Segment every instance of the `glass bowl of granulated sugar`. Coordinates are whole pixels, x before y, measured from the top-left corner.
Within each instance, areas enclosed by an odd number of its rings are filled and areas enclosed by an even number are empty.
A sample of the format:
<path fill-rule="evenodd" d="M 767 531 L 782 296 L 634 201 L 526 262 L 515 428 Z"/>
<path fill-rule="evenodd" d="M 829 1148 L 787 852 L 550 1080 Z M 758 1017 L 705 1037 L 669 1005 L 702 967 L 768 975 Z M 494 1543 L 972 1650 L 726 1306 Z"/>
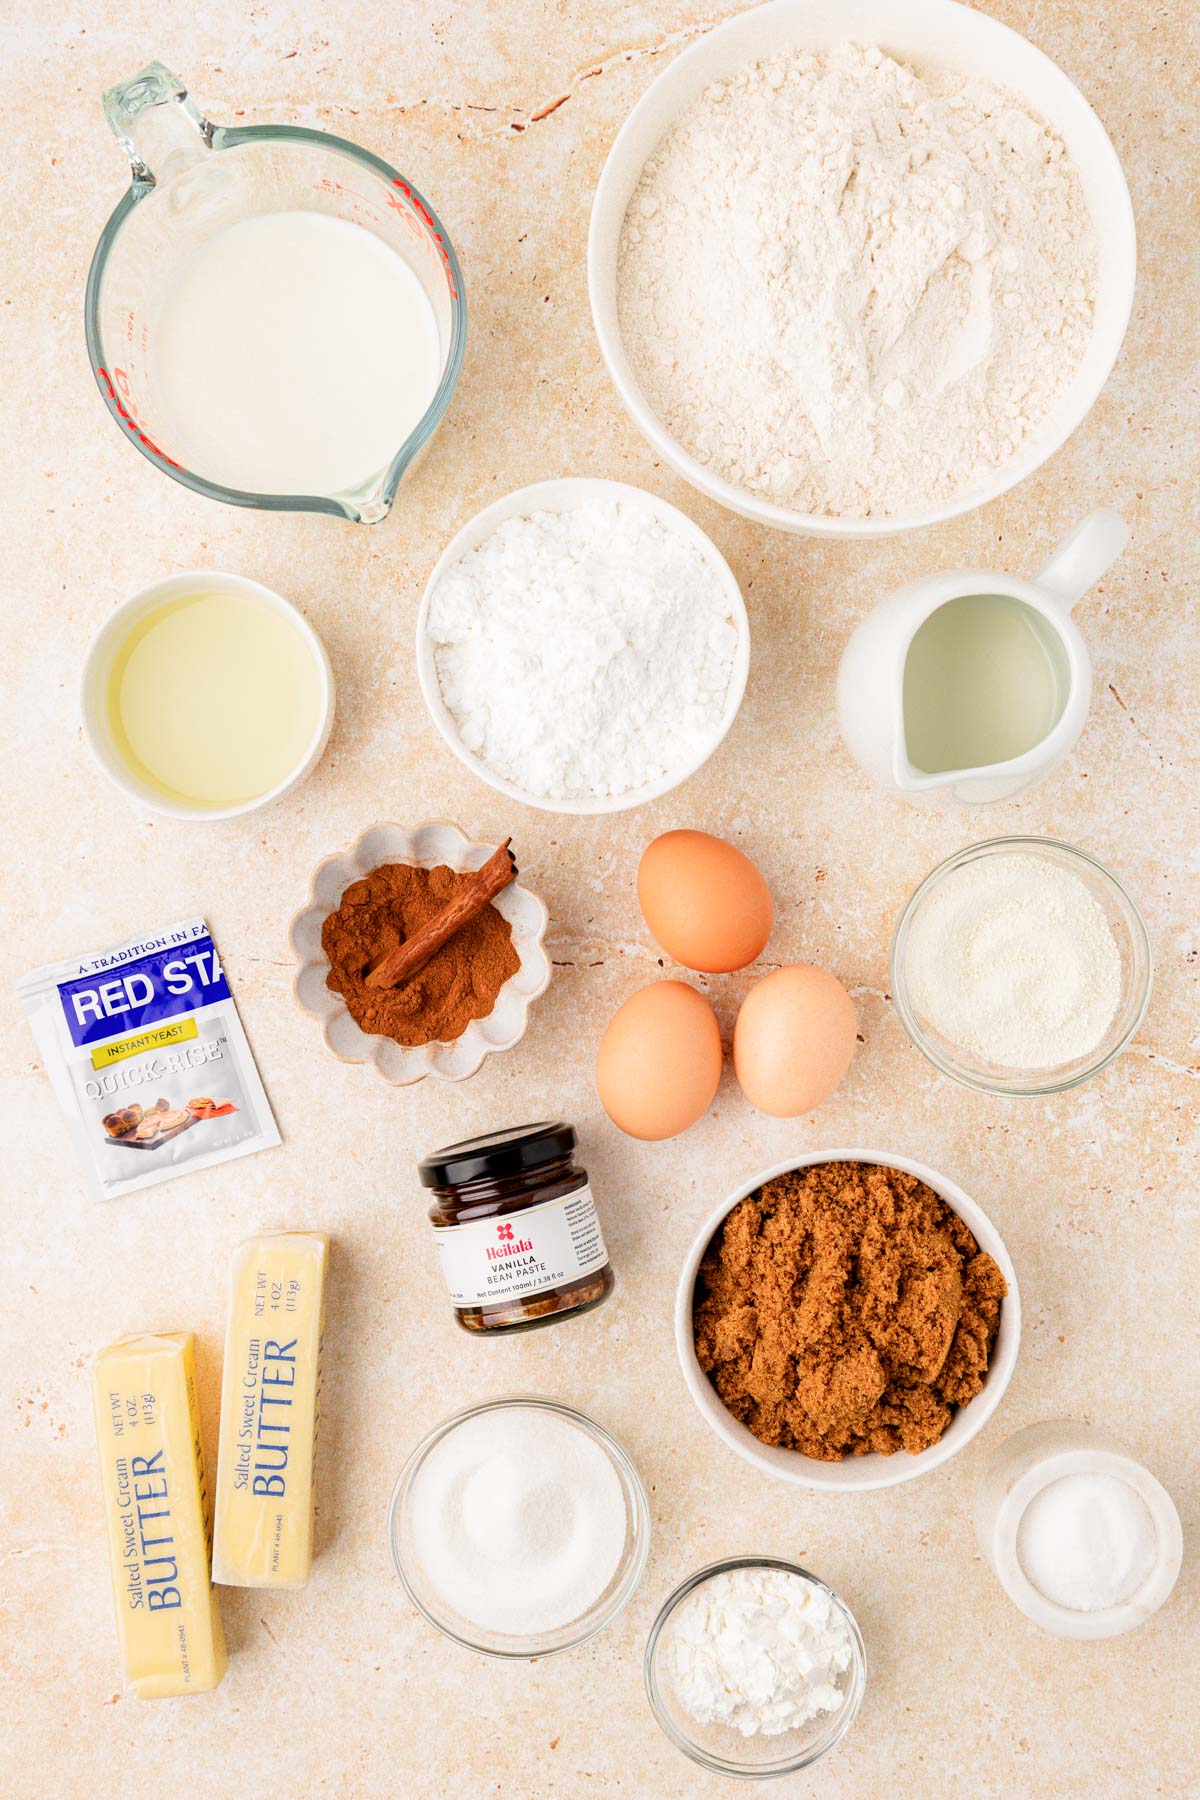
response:
<path fill-rule="evenodd" d="M 512 1660 L 541 1659 L 582 1645 L 612 1622 L 636 1590 L 645 1567 L 651 1532 L 649 1505 L 638 1471 L 620 1444 L 604 1428 L 573 1408 L 537 1396 L 516 1396 L 472 1406 L 443 1421 L 414 1448 L 399 1475 L 388 1516 L 393 1563 L 409 1599 L 423 1617 L 451 1639 L 486 1656 Z"/>
<path fill-rule="evenodd" d="M 1085 1082 L 1107 1067 L 1133 1039 L 1146 1012 L 1152 987 L 1152 955 L 1146 926 L 1134 901 L 1114 874 L 1087 852 L 1051 838 L 1013 836 L 989 840 L 964 849 L 935 868 L 915 891 L 898 920 L 890 955 L 891 991 L 898 1014 L 914 1044 L 938 1069 L 968 1086 L 991 1093 L 1032 1096 L 1061 1092 Z"/>

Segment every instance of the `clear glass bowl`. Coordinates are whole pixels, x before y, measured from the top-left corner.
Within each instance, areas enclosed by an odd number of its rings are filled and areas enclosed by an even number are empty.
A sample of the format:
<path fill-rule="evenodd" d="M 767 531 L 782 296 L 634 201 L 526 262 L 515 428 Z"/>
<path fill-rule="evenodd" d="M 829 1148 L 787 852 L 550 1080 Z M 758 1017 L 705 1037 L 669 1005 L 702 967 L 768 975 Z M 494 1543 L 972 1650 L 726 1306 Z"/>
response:
<path fill-rule="evenodd" d="M 451 1416 L 426 1436 L 408 1458 L 397 1481 L 389 1508 L 389 1537 L 395 1569 L 410 1600 L 420 1614 L 450 1639 L 482 1654 L 505 1660 L 540 1659 L 576 1648 L 598 1634 L 617 1616 L 636 1590 L 645 1567 L 652 1531 L 647 1495 L 635 1466 L 620 1444 L 597 1423 L 569 1406 L 539 1396 L 513 1396 L 474 1405 Z M 514 1412 L 531 1410 L 549 1412 L 582 1432 L 605 1453 L 619 1478 L 626 1503 L 626 1538 L 620 1562 L 612 1580 L 586 1613 L 556 1631 L 541 1634 L 535 1639 L 490 1632 L 450 1609 L 427 1577 L 415 1549 L 410 1517 L 411 1497 L 417 1476 L 433 1448 L 467 1421 L 487 1412 Z"/>
<path fill-rule="evenodd" d="M 744 1556 L 719 1561 L 696 1572 L 673 1591 L 659 1613 L 648 1638 L 644 1662 L 645 1689 L 655 1718 L 670 1741 L 697 1764 L 723 1775 L 754 1780 L 790 1774 L 819 1761 L 839 1743 L 857 1715 L 866 1691 L 866 1657 L 860 1630 L 850 1609 L 835 1591 L 805 1568 L 770 1556 Z M 814 1719 L 809 1726 L 773 1736 L 746 1737 L 731 1727 L 702 1725 L 693 1720 L 673 1693 L 670 1677 L 662 1666 L 673 1615 L 680 1604 L 699 1587 L 720 1574 L 740 1569 L 773 1569 L 796 1575 L 826 1592 L 848 1629 L 851 1643 L 851 1663 L 841 1680 L 844 1699 L 839 1712 Z"/>
<path fill-rule="evenodd" d="M 1153 963 L 1147 928 L 1135 903 L 1115 876 L 1091 854 L 1053 838 L 1013 836 L 988 840 L 962 850 L 936 867 L 918 886 L 899 917 L 890 952 L 890 985 L 895 1007 L 913 1043 L 938 1069 L 971 1088 L 998 1094 L 1036 1096 L 1062 1092 L 1087 1081 L 1109 1065 L 1134 1037 L 1146 1012 L 1152 988 Z M 905 980 L 906 949 L 913 921 L 933 892 L 960 867 L 990 856 L 1015 853 L 1036 857 L 1069 871 L 1084 883 L 1104 912 L 1121 956 L 1121 992 L 1115 1014 L 1101 1042 L 1086 1056 L 1056 1067 L 1017 1069 L 986 1061 L 946 1038 L 914 1007 Z"/>

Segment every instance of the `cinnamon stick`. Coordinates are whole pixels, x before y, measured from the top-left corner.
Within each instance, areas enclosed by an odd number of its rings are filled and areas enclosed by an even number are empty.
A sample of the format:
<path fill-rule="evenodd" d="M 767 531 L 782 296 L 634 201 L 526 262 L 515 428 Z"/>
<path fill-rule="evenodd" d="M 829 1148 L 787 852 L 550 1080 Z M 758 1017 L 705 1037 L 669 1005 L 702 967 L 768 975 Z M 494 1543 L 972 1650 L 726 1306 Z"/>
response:
<path fill-rule="evenodd" d="M 477 871 L 472 872 L 446 907 L 405 941 L 374 964 L 367 973 L 366 986 L 374 988 L 395 987 L 424 967 L 441 948 L 515 878 L 518 871 L 508 838 Z"/>

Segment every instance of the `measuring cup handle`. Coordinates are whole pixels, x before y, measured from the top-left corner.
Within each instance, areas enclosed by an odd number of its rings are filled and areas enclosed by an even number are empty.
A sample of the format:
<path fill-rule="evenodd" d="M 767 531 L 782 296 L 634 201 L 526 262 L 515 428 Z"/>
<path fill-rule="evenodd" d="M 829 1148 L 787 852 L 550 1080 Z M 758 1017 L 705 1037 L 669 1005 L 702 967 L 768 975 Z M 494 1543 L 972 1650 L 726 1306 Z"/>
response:
<path fill-rule="evenodd" d="M 190 101 L 184 84 L 161 62 L 151 62 L 137 76 L 104 92 L 103 103 L 107 121 L 129 158 L 135 185 L 149 187 L 166 174 L 173 174 L 212 147 L 213 127 Z"/>
<path fill-rule="evenodd" d="M 1129 528 L 1119 514 L 1107 507 L 1092 512 L 1056 547 L 1048 561 L 1035 578 L 1036 585 L 1050 591 L 1069 611 L 1107 571 L 1125 548 L 1130 536 Z"/>

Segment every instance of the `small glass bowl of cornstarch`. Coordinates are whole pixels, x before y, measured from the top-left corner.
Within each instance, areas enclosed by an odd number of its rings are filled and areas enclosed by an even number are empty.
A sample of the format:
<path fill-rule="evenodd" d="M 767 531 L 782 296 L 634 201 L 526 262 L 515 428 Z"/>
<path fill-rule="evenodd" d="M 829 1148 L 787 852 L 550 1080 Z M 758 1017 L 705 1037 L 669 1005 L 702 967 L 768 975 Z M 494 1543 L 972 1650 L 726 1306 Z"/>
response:
<path fill-rule="evenodd" d="M 675 1589 L 658 1614 L 647 1643 L 644 1666 L 646 1692 L 655 1717 L 668 1739 L 697 1764 L 726 1776 L 761 1779 L 793 1773 L 814 1763 L 838 1745 L 858 1713 L 866 1689 L 866 1658 L 861 1634 L 851 1611 L 831 1587 L 800 1566 L 766 1555 L 726 1559 L 701 1569 Z"/>
<path fill-rule="evenodd" d="M 1053 838 L 1012 836 L 988 840 L 966 848 L 937 866 L 915 890 L 899 918 L 890 950 L 890 984 L 896 1009 L 913 1043 L 939 1070 L 968 1086 L 991 1093 L 1032 1096 L 1061 1092 L 1092 1078 L 1114 1060 L 1137 1033 L 1149 1002 L 1154 971 L 1148 933 L 1138 907 L 1116 876 L 1087 852 Z"/>
<path fill-rule="evenodd" d="M 617 1440 L 587 1416 L 567 1406 L 538 1396 L 517 1396 L 474 1405 L 446 1419 L 416 1446 L 399 1474 L 389 1512 L 389 1535 L 395 1569 L 413 1606 L 448 1638 L 482 1654 L 505 1660 L 538 1660 L 580 1646 L 609 1625 L 635 1592 L 644 1570 L 652 1531 L 648 1500 L 636 1468 Z"/>

